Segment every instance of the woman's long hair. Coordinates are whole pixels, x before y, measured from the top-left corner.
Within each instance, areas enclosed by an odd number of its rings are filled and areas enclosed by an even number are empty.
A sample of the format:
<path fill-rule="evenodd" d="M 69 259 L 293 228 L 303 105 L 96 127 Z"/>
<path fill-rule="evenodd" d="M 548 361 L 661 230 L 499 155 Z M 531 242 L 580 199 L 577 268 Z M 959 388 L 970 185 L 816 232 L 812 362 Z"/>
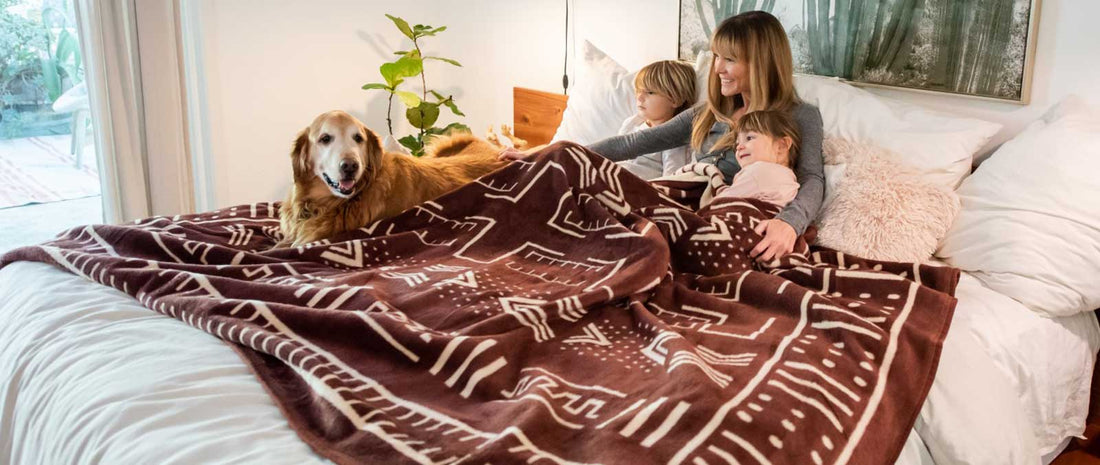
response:
<path fill-rule="evenodd" d="M 793 63 L 789 41 L 782 25 L 773 15 L 762 11 L 750 11 L 727 18 L 721 23 L 711 39 L 711 51 L 717 56 L 731 57 L 746 63 L 750 100 L 745 111 L 771 110 L 790 111 L 798 102 L 793 83 Z M 714 60 L 712 59 L 708 81 L 706 105 L 694 115 L 691 143 L 693 150 L 701 153 L 703 144 L 713 125 L 717 122 L 722 122 L 734 127 L 736 122 L 731 116 L 746 104 L 740 95 L 727 97 L 722 95 L 720 79 L 714 71 Z M 711 147 L 711 151 L 722 150 L 735 146 L 736 136 L 732 130 Z"/>

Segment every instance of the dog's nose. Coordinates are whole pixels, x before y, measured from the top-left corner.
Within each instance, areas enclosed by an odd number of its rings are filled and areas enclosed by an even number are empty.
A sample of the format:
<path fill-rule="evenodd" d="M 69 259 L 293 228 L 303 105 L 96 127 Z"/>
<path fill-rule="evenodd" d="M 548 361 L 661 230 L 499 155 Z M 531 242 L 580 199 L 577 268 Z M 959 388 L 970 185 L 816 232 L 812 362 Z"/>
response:
<path fill-rule="evenodd" d="M 351 178 L 355 176 L 357 172 L 359 167 L 358 162 L 353 160 L 345 159 L 340 162 L 339 167 L 340 171 L 343 176 L 347 178 Z"/>

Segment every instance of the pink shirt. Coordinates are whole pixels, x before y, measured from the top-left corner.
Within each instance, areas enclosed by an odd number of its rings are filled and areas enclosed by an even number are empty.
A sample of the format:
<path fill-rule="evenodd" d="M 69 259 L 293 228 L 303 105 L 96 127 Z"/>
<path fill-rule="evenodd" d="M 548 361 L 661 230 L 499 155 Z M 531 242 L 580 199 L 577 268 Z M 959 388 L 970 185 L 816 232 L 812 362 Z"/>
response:
<path fill-rule="evenodd" d="M 765 162 L 755 162 L 741 169 L 734 177 L 730 185 L 721 187 L 716 192 L 715 199 L 732 197 L 739 198 L 756 198 L 783 207 L 794 199 L 800 186 L 794 172 L 789 168 L 778 164 Z"/>

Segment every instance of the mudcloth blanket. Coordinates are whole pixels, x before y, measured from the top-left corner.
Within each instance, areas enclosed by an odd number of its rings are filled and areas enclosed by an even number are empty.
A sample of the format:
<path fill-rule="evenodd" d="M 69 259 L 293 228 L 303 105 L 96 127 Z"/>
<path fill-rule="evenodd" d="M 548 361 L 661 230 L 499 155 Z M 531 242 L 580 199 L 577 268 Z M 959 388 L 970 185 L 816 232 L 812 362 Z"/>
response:
<path fill-rule="evenodd" d="M 766 266 L 755 265 L 746 254 L 759 238 L 751 228 L 777 211 L 765 202 L 722 199 L 696 212 L 687 207 L 698 186 L 670 183 L 656 188 L 579 146 L 557 143 L 530 162 L 517 162 L 443 197 L 341 237 L 299 248 L 270 249 L 279 237 L 276 204 L 245 205 L 196 215 L 150 218 L 131 225 L 78 227 L 47 244 L 14 250 L 0 261 L 40 260 L 132 295 L 146 306 L 236 345 L 301 437 L 322 455 L 341 463 L 886 464 L 897 458 L 933 378 L 954 307 L 955 268 L 870 261 L 798 243 L 796 252 Z"/>

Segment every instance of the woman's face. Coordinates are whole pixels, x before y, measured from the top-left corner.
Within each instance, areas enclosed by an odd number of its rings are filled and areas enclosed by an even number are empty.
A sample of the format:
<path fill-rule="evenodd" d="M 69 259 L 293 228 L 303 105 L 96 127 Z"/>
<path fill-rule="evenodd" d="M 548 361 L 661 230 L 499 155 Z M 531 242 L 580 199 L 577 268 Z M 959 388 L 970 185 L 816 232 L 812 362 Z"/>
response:
<path fill-rule="evenodd" d="M 713 69 L 719 78 L 721 87 L 721 95 L 728 97 L 749 92 L 749 85 L 747 67 L 744 62 L 733 57 L 715 53 Z"/>

